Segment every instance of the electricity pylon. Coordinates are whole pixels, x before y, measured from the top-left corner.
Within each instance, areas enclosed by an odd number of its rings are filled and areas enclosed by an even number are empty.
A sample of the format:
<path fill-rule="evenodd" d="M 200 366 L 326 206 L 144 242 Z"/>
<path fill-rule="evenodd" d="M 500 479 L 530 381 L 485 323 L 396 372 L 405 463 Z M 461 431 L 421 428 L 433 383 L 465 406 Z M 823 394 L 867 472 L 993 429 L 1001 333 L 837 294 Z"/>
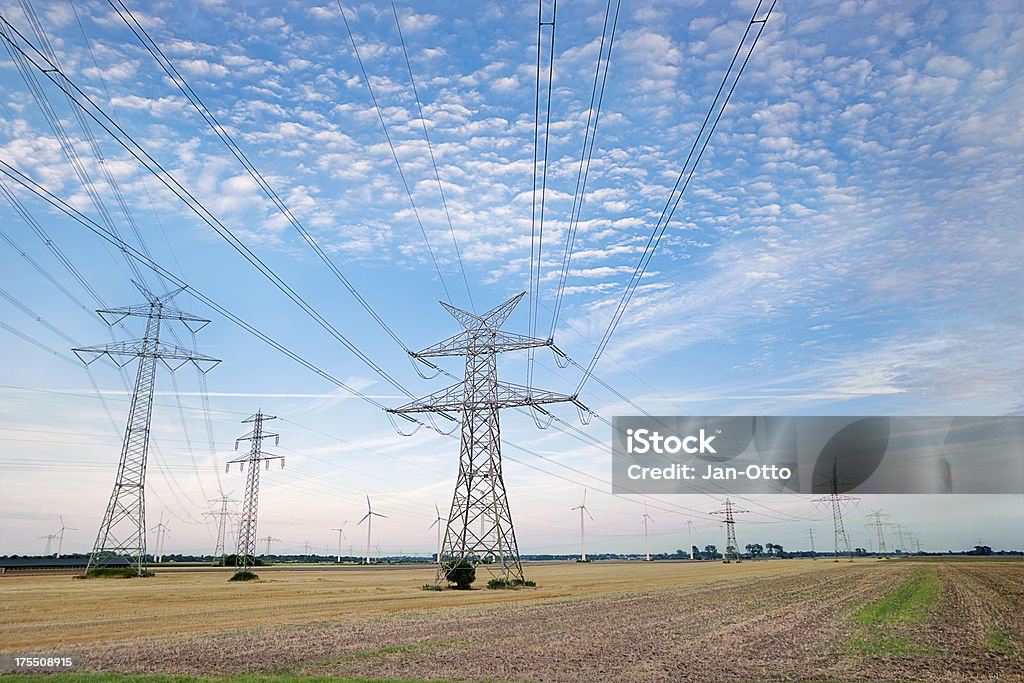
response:
<path fill-rule="evenodd" d="M 642 517 L 644 535 L 645 555 L 645 560 L 649 562 L 651 558 L 649 550 L 648 535 L 648 522 L 653 520 L 648 514 L 646 502 L 645 501 L 644 509 L 644 513 Z"/>
<path fill-rule="evenodd" d="M 446 579 L 446 566 L 465 560 L 475 564 L 482 562 L 492 576 L 508 580 L 524 580 L 523 572 L 502 473 L 499 411 L 504 408 L 523 406 L 539 407 L 544 404 L 575 401 L 573 397 L 497 381 L 496 354 L 550 345 L 550 341 L 499 331 L 502 325 L 525 294 L 523 292 L 485 313 L 476 315 L 441 302 L 446 311 L 462 325 L 463 331 L 412 355 L 414 359 L 465 355 L 465 376 L 462 382 L 390 411 L 397 414 L 439 412 L 461 412 L 460 455 L 458 475 L 442 544 L 441 556 L 435 583 L 439 584 Z"/>
<path fill-rule="evenodd" d="M 720 514 L 725 515 L 724 522 L 726 526 L 727 534 L 726 546 L 723 550 L 723 561 L 727 563 L 731 562 L 730 557 L 738 563 L 741 562 L 738 543 L 736 539 L 734 514 L 749 512 L 745 510 L 736 509 L 730 499 L 727 498 L 724 503 L 724 510 L 715 511 L 710 514 Z"/>
<path fill-rule="evenodd" d="M 811 556 L 813 560 L 817 560 L 816 555 L 814 543 L 814 537 L 813 528 L 809 528 L 808 531 L 810 543 L 811 551 Z"/>
<path fill-rule="evenodd" d="M 55 533 L 51 533 L 43 536 L 37 537 L 37 540 L 47 539 L 46 548 L 44 556 L 48 557 L 51 553 L 52 541 L 55 539 L 59 538 L 59 534 Z"/>
<path fill-rule="evenodd" d="M 584 512 L 593 522 L 593 518 L 585 504 L 587 490 L 584 488 L 584 493 L 583 500 L 580 506 L 573 507 L 571 510 L 580 510 L 581 544 L 581 551 L 580 562 L 588 562 L 585 549 L 585 539 Z"/>
<path fill-rule="evenodd" d="M 148 319 L 144 336 L 138 339 L 71 349 L 86 365 L 105 355 L 122 367 L 138 357 L 139 362 L 115 484 L 100 526 L 86 570 L 108 564 L 120 558 L 127 558 L 140 576 L 144 572 L 146 550 L 145 527 L 145 480 L 157 362 L 161 361 L 173 372 L 189 361 L 201 372 L 206 373 L 221 361 L 192 350 L 160 341 L 161 320 L 178 320 L 193 334 L 207 325 L 209 321 L 169 306 L 168 302 L 186 288 L 180 288 L 157 297 L 141 284 L 134 283 L 146 298 L 147 303 L 96 311 L 110 326 L 130 317 L 142 317 Z"/>
<path fill-rule="evenodd" d="M 149 530 L 152 531 L 156 531 L 155 551 L 153 554 L 153 561 L 157 563 L 162 563 L 165 538 L 169 528 L 162 520 L 163 518 L 163 513 L 161 512 L 160 522 Z"/>
<path fill-rule="evenodd" d="M 56 558 L 60 559 L 62 552 L 62 547 L 64 536 L 64 532 L 67 530 L 79 530 L 76 528 L 72 528 L 66 527 L 64 522 L 62 516 L 59 517 L 61 523 L 61 527 L 58 533 L 58 547 L 57 551 Z"/>
<path fill-rule="evenodd" d="M 228 510 L 228 505 L 239 501 L 229 498 L 229 495 L 224 495 L 217 499 L 210 499 L 209 502 L 214 503 L 220 503 L 220 509 L 216 512 L 205 512 L 204 516 L 218 519 L 218 532 L 215 550 L 214 557 L 220 557 L 223 564 L 226 553 L 227 519 L 238 514 L 236 512 Z"/>
<path fill-rule="evenodd" d="M 907 554 L 908 549 L 904 534 L 904 524 L 900 523 L 889 523 L 888 525 L 892 527 L 896 532 L 900 546 L 899 550 L 904 554 Z"/>
<path fill-rule="evenodd" d="M 832 477 L 827 481 L 830 488 L 829 495 L 812 500 L 812 502 L 828 503 L 832 509 L 834 528 L 834 561 L 839 562 L 839 555 L 840 541 L 842 541 L 851 562 L 853 558 L 852 551 L 842 518 L 841 509 L 842 503 L 856 501 L 860 498 L 838 493 L 840 482 L 839 482 L 836 463 L 834 460 Z"/>
<path fill-rule="evenodd" d="M 257 518 L 260 472 L 260 464 L 265 463 L 268 470 L 271 460 L 280 460 L 283 469 L 285 457 L 262 453 L 262 441 L 271 437 L 275 438 L 275 445 L 279 445 L 279 434 L 264 432 L 263 422 L 277 418 L 258 411 L 254 416 L 241 420 L 243 424 L 252 423 L 253 427 L 247 434 L 235 440 L 236 451 L 241 441 L 250 441 L 250 453 L 227 462 L 226 471 L 230 471 L 230 464 L 239 463 L 242 471 L 249 465 L 246 482 L 246 488 L 243 503 L 243 511 L 238 534 L 238 547 L 237 554 L 239 571 L 245 571 L 254 564 L 256 553 Z"/>
<path fill-rule="evenodd" d="M 878 552 L 881 556 L 887 554 L 887 549 L 884 534 L 884 528 L 885 524 L 882 520 L 889 517 L 889 515 L 882 513 L 881 510 L 875 510 L 870 514 L 866 516 L 874 520 L 866 526 L 875 528 L 877 534 Z"/>
<path fill-rule="evenodd" d="M 257 540 L 265 541 L 266 545 L 266 551 L 265 556 L 269 557 L 271 554 L 271 543 L 276 541 L 277 542 L 281 541 L 281 539 L 273 537 L 269 535 L 266 537 Z"/>

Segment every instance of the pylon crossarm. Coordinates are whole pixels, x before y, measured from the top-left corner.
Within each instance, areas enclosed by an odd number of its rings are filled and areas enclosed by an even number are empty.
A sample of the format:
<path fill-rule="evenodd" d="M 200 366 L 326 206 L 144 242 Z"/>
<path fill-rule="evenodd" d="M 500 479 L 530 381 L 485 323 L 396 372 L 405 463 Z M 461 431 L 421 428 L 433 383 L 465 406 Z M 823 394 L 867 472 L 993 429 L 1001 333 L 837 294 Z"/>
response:
<path fill-rule="evenodd" d="M 101 356 L 158 357 L 169 360 L 178 360 L 195 363 L 202 369 L 199 364 L 209 364 L 208 370 L 221 361 L 187 348 L 168 343 L 148 341 L 141 339 L 135 339 L 92 346 L 72 348 L 72 351 L 85 363 L 91 363 Z"/>
<path fill-rule="evenodd" d="M 164 306 L 156 307 L 148 303 L 122 307 L 96 310 L 97 312 L 108 325 L 114 325 L 129 316 L 142 317 L 156 316 L 161 318 L 180 321 L 193 333 L 199 331 L 212 321 L 180 310 L 172 307 Z"/>
<path fill-rule="evenodd" d="M 444 302 L 439 302 L 448 312 L 468 330 L 477 330 L 486 329 L 498 330 L 524 296 L 526 292 L 522 292 L 479 316 L 450 305 Z"/>
<path fill-rule="evenodd" d="M 463 408 L 463 390 L 464 382 L 460 382 L 394 409 L 386 411 L 394 414 L 458 411 Z"/>

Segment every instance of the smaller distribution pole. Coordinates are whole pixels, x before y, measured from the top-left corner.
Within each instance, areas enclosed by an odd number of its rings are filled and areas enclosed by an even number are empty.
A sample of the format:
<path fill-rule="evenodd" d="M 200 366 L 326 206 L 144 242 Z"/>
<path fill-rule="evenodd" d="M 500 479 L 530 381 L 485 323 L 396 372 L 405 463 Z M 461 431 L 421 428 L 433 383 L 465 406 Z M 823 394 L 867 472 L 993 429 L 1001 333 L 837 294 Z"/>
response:
<path fill-rule="evenodd" d="M 343 522 L 342 527 L 331 529 L 338 532 L 337 560 L 338 564 L 341 562 L 342 548 L 342 541 L 345 536 L 344 532 L 344 528 L 347 524 L 347 520 Z"/>

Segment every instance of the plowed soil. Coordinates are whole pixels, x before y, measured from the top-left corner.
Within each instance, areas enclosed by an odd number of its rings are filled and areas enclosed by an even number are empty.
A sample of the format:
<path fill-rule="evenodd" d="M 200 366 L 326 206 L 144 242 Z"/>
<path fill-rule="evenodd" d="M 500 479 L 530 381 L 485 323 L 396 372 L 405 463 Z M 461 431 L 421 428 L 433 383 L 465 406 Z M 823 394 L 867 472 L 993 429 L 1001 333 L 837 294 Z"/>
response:
<path fill-rule="evenodd" d="M 178 630 L 142 639 L 125 631 L 118 637 L 94 637 L 90 644 L 70 647 L 83 655 L 86 669 L 131 673 L 158 672 L 191 674 L 276 672 L 378 678 L 514 681 L 710 681 L 833 680 L 1024 681 L 1023 563 L 1017 562 L 922 563 L 866 560 L 851 563 L 820 560 L 724 564 L 631 564 L 539 567 L 529 573 L 542 587 L 536 590 L 431 593 L 418 590 L 427 579 L 409 572 L 361 572 L 358 600 L 331 602 L 326 596 L 345 589 L 349 576 L 308 595 L 305 602 L 288 592 L 284 579 L 232 593 L 233 625 L 216 634 L 189 632 L 189 616 L 179 608 L 163 612 L 163 619 L 184 619 Z M 902 586 L 913 586 L 925 572 L 934 589 L 868 623 L 858 615 Z M 246 621 L 268 609 L 284 610 L 276 619 L 245 628 Z M 373 582 L 398 582 L 412 588 L 373 593 Z M 7 634 L 22 633 L 4 620 L 1 650 L 11 650 Z M 277 588 L 291 597 L 268 608 Z"/>

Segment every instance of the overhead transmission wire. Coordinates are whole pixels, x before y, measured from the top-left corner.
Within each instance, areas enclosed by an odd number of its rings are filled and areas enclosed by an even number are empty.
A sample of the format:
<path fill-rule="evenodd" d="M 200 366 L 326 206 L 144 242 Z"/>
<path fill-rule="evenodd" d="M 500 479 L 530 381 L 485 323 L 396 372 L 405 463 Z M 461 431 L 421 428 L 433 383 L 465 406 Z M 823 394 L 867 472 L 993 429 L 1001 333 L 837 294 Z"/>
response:
<path fill-rule="evenodd" d="M 451 296 L 423 224 L 409 184 L 403 169 L 375 93 L 358 50 L 354 35 L 340 0 L 336 1 L 349 37 L 352 48 L 368 91 L 396 165 L 403 186 L 408 197 L 417 223 L 419 227 L 432 262 L 446 296 L 451 301 Z"/>
<path fill-rule="evenodd" d="M 453 245 L 466 291 L 471 310 L 475 312 L 475 305 L 455 231 L 439 172 L 419 94 L 401 24 L 395 4 L 393 0 L 391 4 L 413 92 L 423 132 L 442 204 L 449 228 Z"/>
<path fill-rule="evenodd" d="M 236 143 L 233 138 L 180 73 L 159 46 L 121 0 L 107 0 L 118 15 L 129 27 L 165 73 L 217 135 L 275 206 L 363 308 L 400 346 L 406 348 L 390 327 L 353 285 L 294 214 L 279 195 Z"/>
<path fill-rule="evenodd" d="M 553 0 L 551 22 L 543 21 L 544 0 L 538 0 L 537 59 L 536 63 L 535 104 L 531 211 L 529 325 L 529 337 L 536 337 L 542 263 L 543 233 L 545 213 L 553 81 L 557 8 L 557 0 Z M 538 208 L 538 160 L 541 155 L 540 136 L 542 47 L 543 28 L 550 25 L 550 46 L 547 67 L 546 109 L 540 183 L 540 199 Z M 527 389 L 532 392 L 535 348 L 531 346 L 527 351 Z M 535 414 L 531 413 L 538 427 L 542 424 Z"/>
<path fill-rule="evenodd" d="M 24 78 L 51 128 L 59 140 L 67 158 L 71 161 L 94 206 L 110 228 L 120 236 L 113 220 L 100 195 L 96 192 L 87 170 L 82 163 L 72 141 L 58 118 L 51 118 L 54 113 L 48 97 L 38 86 L 35 74 L 25 67 L 22 59 L 15 59 Z M 67 96 L 76 121 L 81 129 L 98 166 L 120 209 L 121 214 L 130 227 L 142 252 L 148 256 L 152 256 L 143 235 L 128 206 L 121 188 L 111 172 L 98 141 L 82 111 Z M 32 5 L 24 0 L 18 0 L 21 8 L 47 58 L 60 68 L 60 61 Z M 146 284 L 145 276 L 134 261 L 122 249 L 121 254 L 138 283 Z M 78 23 L 95 66 L 100 71 L 91 47 L 75 8 L 72 4 Z M 181 343 L 176 330 L 171 326 L 169 330 L 176 342 Z M 190 458 L 195 461 L 194 450 L 189 442 L 188 449 Z M 101 73 L 100 77 L 109 102 L 110 97 Z M 123 368 L 121 368 L 122 380 L 127 383 Z M 183 422 L 181 427 L 187 432 L 187 425 Z M 172 376 L 177 391 L 177 378 Z"/>
<path fill-rule="evenodd" d="M 110 92 L 82 20 L 74 0 L 68 0 L 101 86 L 114 119 L 120 121 Z M 139 172 L 138 176 L 141 182 L 154 217 L 179 273 L 184 275 L 184 271 L 157 210 L 144 173 Z M 216 450 L 214 445 L 213 428 L 207 411 L 204 415 L 206 432 L 208 437 L 208 447 L 210 460 L 216 464 Z M 201 400 L 207 407 L 209 403 L 206 375 L 197 365 L 195 371 L 201 394 Z M 223 495 L 222 483 L 220 479 L 219 467 L 215 467 L 218 492 Z M 191 333 L 193 351 L 198 349 L 195 333 Z M 189 455 L 195 461 L 194 451 L 189 443 Z M 171 333 L 180 344 L 177 333 L 172 326 Z M 142 247 L 145 243 L 140 233 L 136 232 Z M 182 428 L 187 432 L 188 426 L 182 421 Z M 130 215 L 126 213 L 130 220 Z"/>
<path fill-rule="evenodd" d="M 108 232 L 100 225 L 44 188 L 4 161 L 0 159 L 0 171 L 98 236 L 116 246 L 124 246 L 132 256 L 148 267 L 158 272 L 175 286 L 185 286 L 184 282 L 130 245 Z M 386 409 L 385 405 L 346 384 L 265 334 L 195 288 L 189 287 L 187 291 L 197 300 L 262 341 L 323 378 L 376 407 Z M 509 460 L 575 485 L 583 485 L 577 481 L 563 475 L 549 471 L 515 457 L 507 456 Z M 525 447 L 506 440 L 506 445 L 543 460 L 549 459 Z M 582 470 L 551 460 L 553 464 L 581 474 Z M 699 511 L 667 503 L 690 514 L 703 514 Z M 431 426 L 414 419 L 409 420 L 421 426 Z M 659 510 L 671 511 L 658 505 Z"/>
<path fill-rule="evenodd" d="M 690 182 L 745 69 L 777 1 L 773 0 L 762 19 L 757 17 L 765 0 L 758 0 L 757 4 L 701 126 L 688 153 L 684 163 L 638 263 L 624 290 L 602 338 L 577 387 L 577 393 L 589 378 L 608 344 L 639 284 Z M 758 27 L 747 51 L 727 91 L 726 89 L 742 50 L 755 24 Z M 722 92 L 728 92 L 723 99 Z"/>
<path fill-rule="evenodd" d="M 347 348 L 372 370 L 391 385 L 411 398 L 415 397 L 398 383 L 393 377 L 338 330 L 247 246 L 172 175 L 100 108 L 72 81 L 54 65 L 0 14 L 0 21 L 35 53 L 42 63 L 38 62 L 5 32 L 0 31 L 3 38 L 60 89 L 72 97 L 73 101 L 176 195 L 199 217 L 283 293 L 324 329 Z M 454 421 L 450 416 L 442 413 L 445 418 Z"/>
<path fill-rule="evenodd" d="M 621 0 L 616 0 L 614 15 L 612 17 L 612 0 L 608 0 L 601 37 L 585 131 L 577 175 L 561 267 L 552 314 L 551 326 L 548 337 L 553 340 L 560 315 L 567 277 L 581 216 L 589 173 L 611 60 L 611 56 L 615 38 Z M 611 17 L 611 32 L 608 32 Z"/>
<path fill-rule="evenodd" d="M 145 166 L 149 170 L 155 174 L 163 183 L 175 192 L 175 194 L 189 205 L 192 210 L 198 214 L 203 220 L 209 224 L 211 220 L 207 220 L 207 217 L 203 215 L 200 211 L 183 197 L 175 189 L 174 185 L 175 185 L 186 194 L 188 198 L 196 202 L 200 208 L 205 209 L 205 207 L 200 203 L 189 193 L 171 176 L 166 171 L 159 163 L 152 159 L 152 157 L 133 140 L 117 123 L 110 120 L 110 117 L 106 116 L 85 94 L 65 75 L 58 69 L 48 69 L 50 70 L 43 69 L 33 60 L 29 56 L 29 59 L 33 64 L 35 66 L 45 73 L 51 81 L 67 94 L 71 94 L 62 84 L 61 82 L 51 76 L 50 74 L 55 72 L 58 73 L 63 81 L 68 83 L 71 88 L 83 96 L 88 103 L 98 112 L 100 116 L 110 123 L 112 125 L 127 138 L 137 148 L 140 153 L 144 156 L 158 168 L 172 181 L 173 185 L 162 175 L 158 173 L 151 167 L 149 165 L 144 159 L 142 159 L 136 151 L 132 149 L 130 145 L 126 144 L 124 141 L 119 138 L 101 121 L 97 117 L 93 112 L 79 102 L 77 98 L 73 98 L 73 101 L 81 107 L 95 120 L 111 134 L 123 146 Z M 40 54 L 38 50 L 33 46 L 12 26 L 3 18 L 3 23 L 10 27 L 23 41 L 27 43 L 32 50 L 38 54 Z M 17 50 L 27 57 L 28 57 L 21 48 L 14 43 L 8 36 L 4 35 L 10 45 L 11 44 Z M 390 380 L 393 385 L 400 390 L 407 394 L 411 396 L 408 391 L 404 390 L 402 387 L 392 380 Z M 402 417 L 412 422 L 416 422 L 422 426 L 430 426 L 428 425 L 424 425 L 416 420 L 412 419 L 407 416 L 403 415 Z M 396 340 L 404 349 L 409 350 L 400 340 L 395 337 Z M 206 213 L 210 215 L 208 216 L 221 225 L 218 220 L 207 211 Z M 387 327 L 379 317 L 375 315 L 375 317 L 378 317 L 379 322 L 387 328 Z M 243 247 L 247 251 L 249 250 L 243 245 L 239 241 L 239 245 Z M 369 399 L 371 403 L 375 403 L 374 399 Z M 346 388 L 343 383 L 339 385 L 343 387 L 341 388 Z M 357 293 L 353 291 L 356 296 L 361 299 Z M 331 378 L 336 383 L 338 383 L 338 380 Z M 45 55 L 40 55 L 45 61 Z M 63 209 L 67 214 L 67 211 L 62 207 L 58 207 Z M 378 407 L 383 407 L 383 406 L 377 403 Z M 183 87 L 188 87 L 186 82 Z M 443 414 L 443 416 L 448 417 L 448 419 L 453 419 Z M 183 84 L 179 84 L 179 88 L 181 88 Z M 304 359 L 298 361 L 302 363 Z M 523 449 L 528 451 L 530 453 L 529 449 Z M 173 65 L 169 68 L 173 69 Z M 193 102 L 194 106 L 197 103 Z M 194 289 L 192 294 L 195 294 Z M 211 122 L 212 126 L 214 122 Z M 218 126 L 219 128 L 219 124 L 215 124 Z M 211 227 L 215 227 L 212 224 Z M 285 284 L 284 287 L 288 287 Z M 234 237 L 233 234 L 230 236 Z M 356 355 L 359 356 L 358 352 Z M 121 239 L 117 241 L 122 241 Z M 282 350 L 281 348 L 277 350 Z M 308 369 L 313 369 L 312 367 Z M 363 398 L 368 398 L 367 396 Z M 217 232 L 220 234 L 220 231 Z M 230 231 L 227 232 L 230 234 Z M 234 246 L 234 243 L 231 245 Z M 271 341 L 273 346 L 272 339 Z M 285 210 L 287 210 L 286 208 L 285 206 Z M 216 230 L 216 226 L 214 229 Z M 224 236 L 222 233 L 222 237 Z M 187 89 L 191 90 L 190 88 Z M 550 101 L 549 104 L 550 107 Z M 346 22 L 347 24 L 347 19 Z M 553 47 L 552 50 L 553 52 Z M 239 152 L 240 154 L 240 149 Z M 237 251 L 237 246 L 236 249 Z M 166 278 L 166 273 L 165 276 Z M 283 280 L 282 283 L 283 285 Z M 287 356 L 287 351 L 286 354 Z M 448 374 L 450 373 L 445 373 Z"/>

